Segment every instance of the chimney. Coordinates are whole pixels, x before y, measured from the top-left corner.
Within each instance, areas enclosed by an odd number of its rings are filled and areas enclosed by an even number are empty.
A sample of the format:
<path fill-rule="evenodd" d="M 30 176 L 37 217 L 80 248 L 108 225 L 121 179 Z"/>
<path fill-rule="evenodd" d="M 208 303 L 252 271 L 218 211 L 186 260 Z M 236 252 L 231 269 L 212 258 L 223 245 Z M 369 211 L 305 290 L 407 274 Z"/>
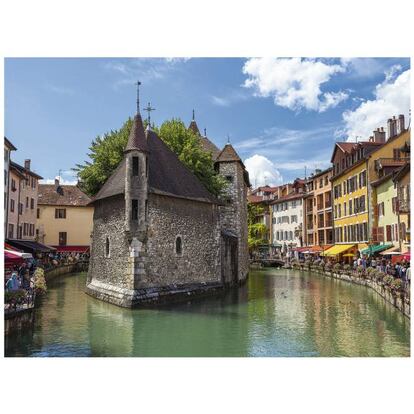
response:
<path fill-rule="evenodd" d="M 373 133 L 373 142 L 380 143 L 385 143 L 386 139 L 385 135 L 385 131 L 384 131 L 379 128 L 376 129 L 378 130 L 374 130 Z"/>
<path fill-rule="evenodd" d="M 31 160 L 29 159 L 25 159 L 24 164 L 25 169 L 30 171 L 31 164 Z"/>
<path fill-rule="evenodd" d="M 401 113 L 398 117 L 397 121 L 396 134 L 398 134 L 402 133 L 405 129 L 405 121 L 403 113 L 402 115 Z"/>
<path fill-rule="evenodd" d="M 395 129 L 395 116 L 394 119 L 388 119 L 387 124 L 388 140 L 396 135 Z"/>

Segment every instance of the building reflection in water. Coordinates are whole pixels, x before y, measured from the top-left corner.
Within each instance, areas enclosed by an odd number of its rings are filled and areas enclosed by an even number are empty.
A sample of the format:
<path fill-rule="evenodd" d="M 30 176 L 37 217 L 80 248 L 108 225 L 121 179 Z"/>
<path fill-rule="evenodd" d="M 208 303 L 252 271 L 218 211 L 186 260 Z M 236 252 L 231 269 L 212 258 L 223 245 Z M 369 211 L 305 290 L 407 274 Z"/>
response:
<path fill-rule="evenodd" d="M 317 275 L 286 270 L 270 270 L 252 272 L 246 286 L 216 296 L 184 303 L 148 309 L 124 309 L 96 300 L 84 294 L 85 275 L 72 275 L 51 283 L 48 293 L 40 307 L 36 310 L 34 328 L 16 336 L 7 337 L 5 343 L 6 355 L 13 356 L 263 356 L 410 356 L 410 333 L 409 320 L 370 289 Z"/>

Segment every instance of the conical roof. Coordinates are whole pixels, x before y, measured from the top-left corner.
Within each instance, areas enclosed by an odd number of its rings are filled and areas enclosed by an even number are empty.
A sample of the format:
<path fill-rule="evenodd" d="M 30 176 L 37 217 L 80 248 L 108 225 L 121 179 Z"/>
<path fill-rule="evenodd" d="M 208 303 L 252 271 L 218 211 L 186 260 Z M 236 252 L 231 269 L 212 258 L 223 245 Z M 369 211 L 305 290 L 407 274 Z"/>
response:
<path fill-rule="evenodd" d="M 192 115 L 192 121 L 191 121 L 189 126 L 188 129 L 194 132 L 196 135 L 201 136 L 198 126 L 195 120 L 195 112 L 193 108 Z"/>
<path fill-rule="evenodd" d="M 238 162 L 236 161 L 241 162 L 241 160 L 237 153 L 233 147 L 230 143 L 227 143 L 223 149 L 218 156 L 216 162 L 234 162 L 232 161 Z"/>
<path fill-rule="evenodd" d="M 127 152 L 133 150 L 145 151 L 148 152 L 148 148 L 146 136 L 143 125 L 142 119 L 140 113 L 137 113 L 134 118 L 133 124 L 130 133 L 128 141 L 124 151 Z"/>
<path fill-rule="evenodd" d="M 193 131 L 195 134 L 200 136 L 201 135 L 199 129 L 195 120 L 193 119 L 190 124 L 188 128 L 188 129 Z"/>

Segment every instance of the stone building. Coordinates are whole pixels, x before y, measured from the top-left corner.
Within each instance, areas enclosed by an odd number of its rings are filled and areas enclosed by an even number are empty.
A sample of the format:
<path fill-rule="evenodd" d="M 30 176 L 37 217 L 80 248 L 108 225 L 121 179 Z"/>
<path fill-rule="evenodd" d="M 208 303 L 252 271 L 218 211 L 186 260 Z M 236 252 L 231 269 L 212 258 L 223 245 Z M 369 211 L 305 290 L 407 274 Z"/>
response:
<path fill-rule="evenodd" d="M 218 172 L 226 177 L 228 184 L 224 200 L 219 200 L 210 193 L 192 172 L 186 168 L 155 132 L 148 128 L 145 132 L 139 110 L 135 117 L 123 159 L 117 168 L 92 201 L 94 214 L 91 255 L 86 291 L 90 295 L 120 306 L 131 307 L 148 302 L 158 302 L 171 299 L 178 299 L 196 294 L 206 294 L 229 285 L 235 285 L 246 280 L 248 272 L 247 217 L 247 199 L 248 175 L 243 164 L 232 146 L 228 144 L 216 155 L 215 166 Z"/>

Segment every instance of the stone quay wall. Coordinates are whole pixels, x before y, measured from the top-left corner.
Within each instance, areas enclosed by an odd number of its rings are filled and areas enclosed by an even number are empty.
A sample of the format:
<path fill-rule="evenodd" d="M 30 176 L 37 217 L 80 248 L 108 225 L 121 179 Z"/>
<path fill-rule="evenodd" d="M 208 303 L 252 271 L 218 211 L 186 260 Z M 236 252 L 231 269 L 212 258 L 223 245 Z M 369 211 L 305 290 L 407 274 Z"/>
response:
<path fill-rule="evenodd" d="M 77 263 L 72 263 L 74 264 L 71 264 L 59 266 L 55 268 L 47 270 L 45 270 L 45 277 L 46 281 L 52 280 L 54 278 L 58 276 L 64 275 L 69 273 L 76 272 L 78 269 Z"/>
<path fill-rule="evenodd" d="M 353 275 L 336 273 L 327 271 L 323 271 L 319 269 L 312 268 L 308 270 L 314 272 L 330 277 L 341 280 L 368 287 L 374 290 L 378 294 L 386 301 L 391 304 L 406 316 L 410 319 L 410 299 L 402 295 L 394 294 L 388 289 L 383 284 L 371 279 L 365 279 L 357 277 Z"/>

